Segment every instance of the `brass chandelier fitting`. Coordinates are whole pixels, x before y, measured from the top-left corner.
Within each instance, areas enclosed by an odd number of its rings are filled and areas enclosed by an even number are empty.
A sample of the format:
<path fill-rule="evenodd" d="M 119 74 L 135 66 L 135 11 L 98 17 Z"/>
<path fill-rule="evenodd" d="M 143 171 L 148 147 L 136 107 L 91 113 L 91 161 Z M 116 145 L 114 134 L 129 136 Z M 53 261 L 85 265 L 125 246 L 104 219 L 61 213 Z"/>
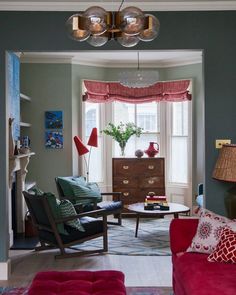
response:
<path fill-rule="evenodd" d="M 139 40 L 146 42 L 154 40 L 158 35 L 160 27 L 160 22 L 153 14 L 144 14 L 139 8 L 131 6 L 120 10 L 124 0 L 123 0 L 118 11 L 114 12 L 107 11 L 101 7 L 95 6 L 90 7 L 82 13 L 73 14 L 67 21 L 66 26 L 68 34 L 74 41 L 86 41 L 91 45 L 97 47 L 103 46 L 105 44 L 110 40 L 115 40 L 123 46 L 126 47 L 132 47 L 138 44 Z"/>

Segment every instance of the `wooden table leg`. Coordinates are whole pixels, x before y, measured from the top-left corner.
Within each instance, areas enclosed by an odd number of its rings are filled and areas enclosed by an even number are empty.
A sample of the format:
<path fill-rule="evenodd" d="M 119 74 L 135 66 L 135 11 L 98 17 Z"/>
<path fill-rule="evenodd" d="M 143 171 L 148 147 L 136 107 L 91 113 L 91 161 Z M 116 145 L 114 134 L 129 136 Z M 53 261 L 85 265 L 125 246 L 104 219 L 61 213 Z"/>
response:
<path fill-rule="evenodd" d="M 174 218 L 179 218 L 179 214 L 178 213 L 174 213 Z"/>
<path fill-rule="evenodd" d="M 137 237 L 139 224 L 139 217 L 140 217 L 138 213 L 136 219 L 136 224 L 135 237 Z"/>

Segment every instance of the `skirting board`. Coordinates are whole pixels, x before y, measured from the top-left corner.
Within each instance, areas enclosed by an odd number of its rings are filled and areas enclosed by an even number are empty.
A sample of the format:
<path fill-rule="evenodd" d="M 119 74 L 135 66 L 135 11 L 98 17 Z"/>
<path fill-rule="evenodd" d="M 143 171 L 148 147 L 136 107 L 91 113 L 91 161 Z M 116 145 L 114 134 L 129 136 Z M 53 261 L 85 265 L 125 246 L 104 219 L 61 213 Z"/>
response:
<path fill-rule="evenodd" d="M 0 262 L 0 280 L 8 280 L 10 275 L 10 260 L 6 261 L 8 262 Z"/>

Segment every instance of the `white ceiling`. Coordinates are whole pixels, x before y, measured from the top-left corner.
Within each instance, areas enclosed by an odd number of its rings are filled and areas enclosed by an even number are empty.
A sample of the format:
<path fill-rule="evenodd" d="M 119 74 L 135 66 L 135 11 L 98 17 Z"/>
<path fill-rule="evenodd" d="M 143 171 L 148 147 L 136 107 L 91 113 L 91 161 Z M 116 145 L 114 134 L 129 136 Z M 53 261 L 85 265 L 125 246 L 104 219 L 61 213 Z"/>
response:
<path fill-rule="evenodd" d="M 115 67 L 137 67 L 137 62 L 138 58 L 137 51 L 131 50 L 127 51 L 121 50 L 123 51 L 100 51 L 66 52 L 24 52 L 21 56 L 21 62 L 26 63 L 73 63 L 96 66 Z M 202 63 L 202 52 L 198 50 L 167 50 L 163 51 L 155 50 L 148 50 L 144 51 L 139 51 L 140 67 L 166 67 L 184 65 L 198 63 Z"/>
<path fill-rule="evenodd" d="M 8 10 L 31 11 L 82 11 L 91 6 L 98 5 L 103 7 L 108 10 L 117 10 L 122 0 L 118 0 L 108 1 L 109 0 L 102 1 L 98 0 L 90 1 L 68 0 L 70 1 L 60 0 L 23 0 L 25 1 L 17 0 L 10 0 L 6 1 L 0 0 L 0 10 Z M 195 1 L 189 0 L 165 0 L 159 1 L 151 0 L 147 1 L 141 0 L 128 0 L 124 3 L 123 7 L 128 6 L 137 6 L 145 11 L 177 11 L 210 10 L 236 10 L 236 0 L 227 0 L 229 1 L 219 0 L 214 1 L 212 0 L 199 0 Z"/>

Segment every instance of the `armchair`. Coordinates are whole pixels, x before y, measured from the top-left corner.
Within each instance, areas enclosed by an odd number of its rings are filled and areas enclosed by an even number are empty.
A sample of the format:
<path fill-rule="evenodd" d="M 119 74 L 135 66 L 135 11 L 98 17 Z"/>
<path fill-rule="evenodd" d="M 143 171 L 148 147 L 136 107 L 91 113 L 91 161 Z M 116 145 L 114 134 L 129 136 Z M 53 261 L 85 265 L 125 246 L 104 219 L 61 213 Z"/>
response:
<path fill-rule="evenodd" d="M 118 220 L 117 222 L 107 221 L 108 224 L 122 225 L 122 212 L 123 208 L 122 193 L 118 192 L 100 193 L 99 189 L 94 190 L 94 195 L 92 194 L 93 190 L 87 188 L 87 185 L 83 177 L 76 177 L 70 176 L 68 177 L 56 177 L 55 180 L 58 193 L 60 199 L 70 199 L 73 204 L 78 212 L 86 210 L 93 210 L 104 209 L 107 215 L 114 215 Z M 90 193 L 86 195 L 85 193 L 79 193 L 73 188 L 78 186 L 79 188 L 80 186 L 85 187 Z M 114 200 L 112 201 L 103 201 L 102 198 L 104 196 L 113 196 Z M 95 182 L 91 184 L 96 185 Z"/>
<path fill-rule="evenodd" d="M 76 215 L 61 218 L 59 214 L 56 218 L 49 201 L 46 197 L 45 194 L 40 196 L 24 191 L 23 193 L 25 200 L 33 221 L 34 226 L 37 228 L 39 236 L 40 246 L 35 248 L 36 251 L 45 250 L 56 248 L 60 249 L 60 255 L 56 255 L 55 258 L 65 258 L 88 254 L 105 252 L 108 250 L 107 237 L 107 223 L 105 210 L 96 210 L 88 212 L 80 213 Z M 85 251 L 79 251 L 71 246 L 96 238 L 101 236 L 103 237 L 103 245 L 101 249 Z M 84 231 L 77 230 L 66 224 L 66 222 L 79 219 Z M 66 253 L 66 247 L 77 251 L 72 253 Z M 91 217 L 92 216 L 97 216 L 97 214 L 102 215 L 102 220 Z M 61 227 L 66 232 L 61 232 L 58 225 L 63 226 Z"/>

